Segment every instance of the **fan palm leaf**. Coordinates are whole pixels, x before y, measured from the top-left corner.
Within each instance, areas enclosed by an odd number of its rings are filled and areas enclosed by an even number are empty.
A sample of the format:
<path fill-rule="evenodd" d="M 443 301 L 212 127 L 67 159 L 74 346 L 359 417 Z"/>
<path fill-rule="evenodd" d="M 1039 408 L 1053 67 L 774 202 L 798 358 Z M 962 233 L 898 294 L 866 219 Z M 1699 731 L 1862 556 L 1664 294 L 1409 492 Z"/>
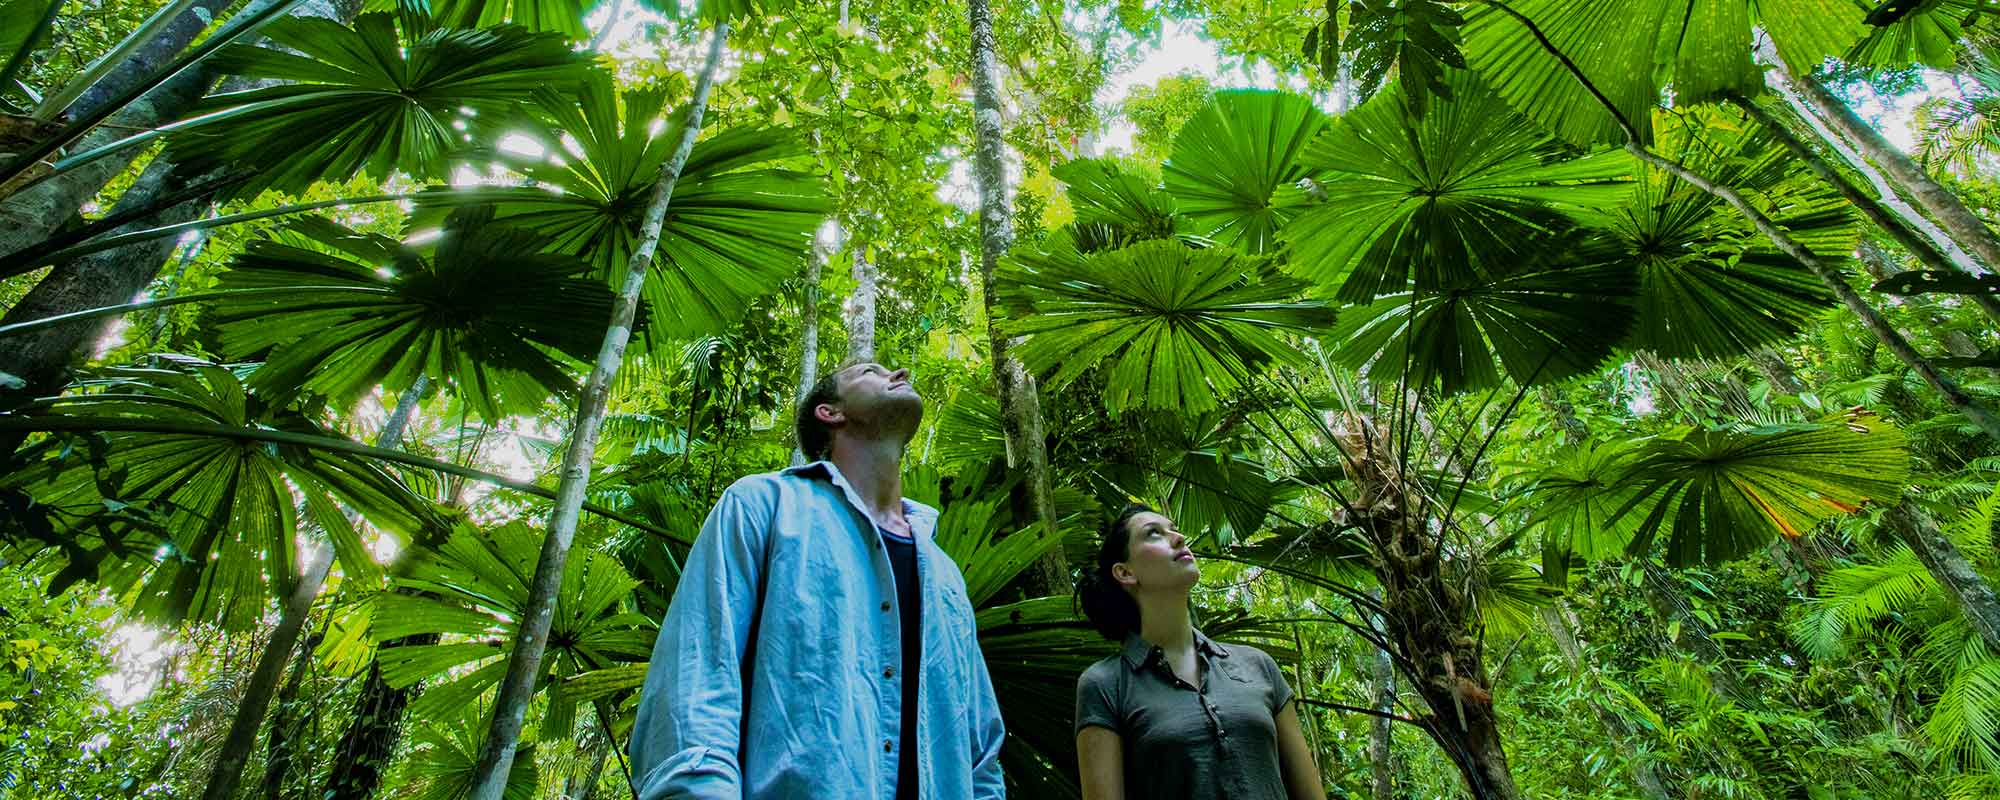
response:
<path fill-rule="evenodd" d="M 328 536 L 347 576 L 364 577 L 380 573 L 372 554 L 342 513 L 351 508 L 377 527 L 413 540 L 441 525 L 433 510 L 389 473 L 363 456 L 278 445 L 248 444 L 206 436 L 153 433 L 112 433 L 101 435 L 101 453 L 87 457 L 63 449 L 6 477 L 6 486 L 28 490 L 43 504 L 70 511 L 64 518 L 76 521 L 59 543 L 73 571 L 94 567 L 100 582 L 129 597 L 141 618 L 170 624 L 189 619 L 214 622 L 232 630 L 246 630 L 261 622 L 268 603 L 267 585 L 286 590 L 296 577 L 301 515 Z M 108 418 L 263 427 L 326 436 L 326 432 L 304 416 L 272 405 L 247 390 L 237 374 L 226 367 L 188 359 L 172 359 L 162 369 L 111 369 L 50 405 L 50 410 Z"/>
<path fill-rule="evenodd" d="M 1607 258 L 1639 274 L 1637 314 L 1628 344 L 1670 358 L 1734 356 L 1787 340 L 1833 304 L 1822 281 L 1751 228 L 1741 215 L 1703 191 L 1650 166 L 1640 171 L 1622 204 L 1611 204 L 1602 223 Z M 1807 250 L 1830 257 L 1851 253 L 1858 235 L 1851 209 L 1834 189 L 1807 176 L 1796 161 L 1733 112 L 1718 109 L 1659 114 L 1657 150 L 1718 182 L 1759 197 L 1769 216 Z"/>
<path fill-rule="evenodd" d="M 1865 35 L 1862 7 L 1848 0 L 1513 0 L 1505 6 L 1532 21 L 1554 48 L 1568 58 L 1639 132 L 1644 143 L 1652 139 L 1653 111 L 1669 88 L 1677 108 L 1710 101 L 1728 92 L 1754 96 L 1763 89 L 1763 72 L 1752 62 L 1753 28 L 1768 35 L 1788 64 L 1811 65 L 1846 51 Z M 1577 144 L 1624 143 L 1626 135 L 1609 111 L 1514 15 L 1491 4 L 1481 4 L 1468 14 L 1463 51 L 1471 68 L 1487 78 L 1509 104 L 1561 138 Z"/>
<path fill-rule="evenodd" d="M 659 248 L 643 296 L 655 312 L 650 323 L 656 334 L 682 339 L 713 333 L 739 322 L 750 301 L 771 291 L 794 273 L 829 205 L 816 178 L 782 165 L 805 153 L 798 141 L 782 130 L 741 128 L 719 132 L 696 143 L 682 172 L 660 233 Z M 534 158 L 500 156 L 536 184 L 532 187 L 443 189 L 419 194 L 413 226 L 435 225 L 451 209 L 471 205 L 492 205 L 496 220 L 530 229 L 550 239 L 551 250 L 583 258 L 608 281 L 622 275 L 640 238 L 644 214 L 660 169 L 682 134 L 678 117 L 660 127 L 665 93 L 651 90 L 616 92 L 608 76 L 595 76 L 535 91 L 518 134 L 541 141 L 545 156 Z"/>
<path fill-rule="evenodd" d="M 350 27 L 328 19 L 296 17 L 276 21 L 265 28 L 271 46 L 237 46 L 210 60 L 219 70 L 285 84 L 210 96 L 192 119 L 177 124 L 171 146 L 180 162 L 198 170 L 229 165 L 251 176 L 232 191 L 247 196 L 269 188 L 298 194 L 318 180 L 344 180 L 359 174 L 385 179 L 395 170 L 422 180 L 446 177 L 450 158 L 467 147 L 466 119 L 502 115 L 546 85 L 568 83 L 584 71 L 586 64 L 560 35 L 530 33 L 517 27 L 482 30 L 444 29 L 421 31 L 387 13 L 362 14 Z"/>
<path fill-rule="evenodd" d="M 1303 283 L 1280 276 L 1270 260 L 1219 249 L 1193 250 L 1175 241 L 1150 241 L 1088 257 L 1068 252 L 1018 255 L 1004 263 L 999 297 L 1013 318 L 1002 325 L 1009 334 L 1029 337 L 1016 351 L 1030 368 L 1052 375 L 1051 386 L 1060 386 L 1102 363 L 1108 368 L 1106 404 L 1114 413 L 1140 408 L 1198 414 L 1217 408 L 1218 397 L 1244 385 L 1254 371 L 1270 363 L 1300 358 L 1280 334 L 1319 330 L 1332 323 L 1332 311 L 1319 302 L 1292 300 L 1305 288 Z"/>
<path fill-rule="evenodd" d="M 263 357 L 266 362 L 250 379 L 259 392 L 280 393 L 309 390 L 347 406 L 379 384 L 396 393 L 406 389 L 422 374 L 447 383 L 486 420 L 538 410 L 550 396 L 575 388 L 569 359 L 587 360 L 594 354 L 613 303 L 611 290 L 574 257 L 549 252 L 549 239 L 528 230 L 491 223 L 484 213 L 463 213 L 454 217 L 430 253 L 387 240 L 313 228 L 330 246 L 309 247 L 275 241 L 254 241 L 219 278 L 220 288 L 259 291 L 220 300 L 212 312 L 223 350 L 235 357 Z M 349 287 L 381 291 L 332 294 L 327 287 Z"/>
<path fill-rule="evenodd" d="M 1308 99 L 1298 95 L 1267 91 L 1240 90 L 1219 92 L 1179 130 L 1171 156 L 1162 168 L 1166 191 L 1178 202 L 1178 211 L 1189 219 L 1190 231 L 1226 247 L 1237 247 L 1249 253 L 1262 253 L 1276 248 L 1275 234 L 1294 213 L 1278 195 L 1279 188 L 1316 175 L 1298 160 L 1299 154 L 1325 129 L 1329 119 Z"/>
<path fill-rule="evenodd" d="M 384 648 L 378 655 L 385 680 L 398 688 L 449 675 L 428 687 L 411 709 L 419 718 L 470 703 L 500 682 L 528 604 L 528 585 L 534 571 L 543 533 L 519 521 L 485 531 L 463 526 L 435 551 L 423 554 L 396 584 L 410 591 L 384 594 L 375 598 L 370 636 L 378 642 L 422 634 L 447 636 L 443 644 Z M 610 555 L 582 550 L 566 561 L 543 667 L 556 680 L 648 658 L 657 623 L 624 608 L 638 585 Z M 551 730 L 568 730 L 565 720 L 573 718 L 575 698 L 556 692 L 544 723 Z"/>
<path fill-rule="evenodd" d="M 1307 168 L 1326 177 L 1314 195 L 1321 198 L 1285 227 L 1281 235 L 1292 251 L 1291 271 L 1336 291 L 1340 300 L 1360 304 L 1414 287 L 1430 293 L 1465 282 L 1477 274 L 1505 272 L 1546 246 L 1552 234 L 1572 225 L 1565 213 L 1614 203 L 1632 169 L 1630 158 L 1614 150 L 1580 158 L 1521 118 L 1468 73 L 1454 72 L 1447 77 L 1454 97 L 1419 117 L 1402 97 L 1408 88 L 1397 84 L 1346 115 L 1299 156 Z"/>

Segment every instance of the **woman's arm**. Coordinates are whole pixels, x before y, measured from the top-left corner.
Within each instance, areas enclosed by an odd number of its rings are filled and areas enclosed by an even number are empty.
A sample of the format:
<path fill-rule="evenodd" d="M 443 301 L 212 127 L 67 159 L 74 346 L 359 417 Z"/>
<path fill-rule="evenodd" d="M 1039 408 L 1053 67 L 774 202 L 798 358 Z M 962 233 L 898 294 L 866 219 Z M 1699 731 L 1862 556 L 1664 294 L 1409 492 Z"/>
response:
<path fill-rule="evenodd" d="M 1082 796 L 1084 800 L 1124 800 L 1122 738 L 1118 733 L 1107 728 L 1092 725 L 1077 733 L 1077 746 Z"/>
<path fill-rule="evenodd" d="M 1287 702 L 1276 717 L 1277 741 L 1280 771 L 1290 800 L 1324 800 L 1325 796 L 1321 776 L 1314 756 L 1302 732 L 1296 710 L 1296 702 Z"/>

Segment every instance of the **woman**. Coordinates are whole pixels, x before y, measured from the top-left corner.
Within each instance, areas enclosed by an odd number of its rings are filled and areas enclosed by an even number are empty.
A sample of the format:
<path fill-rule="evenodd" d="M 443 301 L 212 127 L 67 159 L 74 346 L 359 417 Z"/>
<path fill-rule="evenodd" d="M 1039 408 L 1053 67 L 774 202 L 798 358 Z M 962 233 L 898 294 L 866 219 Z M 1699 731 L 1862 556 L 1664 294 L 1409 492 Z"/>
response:
<path fill-rule="evenodd" d="M 1215 643 L 1193 628 L 1189 618 L 1189 595 L 1200 574 L 1194 557 L 1171 520 L 1143 505 L 1128 506 L 1107 528 L 1094 570 L 1078 589 L 1084 611 L 1103 636 L 1124 645 L 1122 652 L 1096 663 L 1078 680 L 1076 734 L 1084 800 L 1171 798 L 1249 800 L 1325 800 L 1318 769 L 1298 723 L 1292 693 L 1273 658 L 1251 646 Z"/>

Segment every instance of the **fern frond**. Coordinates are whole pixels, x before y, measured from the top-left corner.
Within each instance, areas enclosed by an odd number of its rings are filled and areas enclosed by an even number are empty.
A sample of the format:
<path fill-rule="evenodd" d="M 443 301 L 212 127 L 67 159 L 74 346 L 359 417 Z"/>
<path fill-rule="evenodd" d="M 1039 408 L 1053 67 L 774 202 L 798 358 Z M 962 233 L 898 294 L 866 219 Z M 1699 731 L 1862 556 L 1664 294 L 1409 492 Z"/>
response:
<path fill-rule="evenodd" d="M 1899 546 L 1879 563 L 1853 566 L 1828 573 L 1822 582 L 1819 597 L 1808 600 L 1809 610 L 1789 627 L 1793 638 L 1814 658 L 1830 658 L 1843 653 L 1849 633 L 1891 615 L 1939 598 L 1937 581 L 1908 548 Z"/>

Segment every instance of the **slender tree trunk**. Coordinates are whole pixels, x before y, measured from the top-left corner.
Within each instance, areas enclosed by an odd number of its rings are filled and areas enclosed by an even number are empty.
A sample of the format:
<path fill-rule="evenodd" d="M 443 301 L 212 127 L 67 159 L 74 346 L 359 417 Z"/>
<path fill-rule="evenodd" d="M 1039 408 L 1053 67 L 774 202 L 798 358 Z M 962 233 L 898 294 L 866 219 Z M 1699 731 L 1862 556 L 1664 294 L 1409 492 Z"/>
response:
<path fill-rule="evenodd" d="M 1906 501 L 1890 509 L 1883 520 L 1907 544 L 1964 614 L 1989 649 L 2000 650 L 2000 601 L 1990 584 L 1927 515 Z"/>
<path fill-rule="evenodd" d="M 851 240 L 848 247 L 852 252 L 851 275 L 857 285 L 843 307 L 848 339 L 845 363 L 867 362 L 875 360 L 875 341 L 879 296 L 879 275 L 876 266 L 867 260 L 863 249 Z"/>
<path fill-rule="evenodd" d="M 1898 149 L 1874 127 L 1867 124 L 1824 85 L 1810 75 L 1800 75 L 1779 59 L 1776 63 L 1779 76 L 1798 89 L 1803 99 L 1853 143 L 1865 158 L 1873 162 L 1922 209 L 1934 218 L 1949 235 L 1978 258 L 1989 271 L 2000 265 L 2000 240 L 1957 196 L 1921 169 L 1909 156 Z"/>
<path fill-rule="evenodd" d="M 1914 256 L 1926 269 L 1949 273 L 1968 272 L 1898 218 L 1874 198 L 1864 193 L 1794 133 L 1786 122 L 1761 105 L 1739 94 L 1729 99 L 1776 138 L 1821 181 L 1830 184 L 1855 208 Z M 2000 321 L 2000 300 L 1988 294 L 1975 294 L 1972 299 L 1992 320 Z"/>
<path fill-rule="evenodd" d="M 288 662 L 330 568 L 333 557 L 331 546 L 318 546 L 311 551 L 281 608 L 278 623 L 266 643 L 248 683 L 202 797 L 206 800 L 232 800 L 276 687 L 280 673 Z"/>
<path fill-rule="evenodd" d="M 650 270 L 677 181 L 698 136 L 727 35 L 728 23 L 720 21 L 713 32 L 705 62 L 688 105 L 680 141 L 662 168 L 602 344 L 578 404 L 548 532 L 529 589 L 527 609 L 494 704 L 490 728 L 483 741 L 472 778 L 471 800 L 502 800 L 528 704 L 535 692 L 566 559 L 584 499 L 612 382 L 622 364 L 641 291 Z"/>
<path fill-rule="evenodd" d="M 567 778 L 559 800 L 593 800 L 610 752 L 610 742 L 602 733 L 592 732 L 586 734 L 587 738 L 580 755 L 582 770 L 572 774 Z"/>
<path fill-rule="evenodd" d="M 1797 377 L 1796 373 L 1782 355 L 1770 348 L 1761 348 L 1747 354 L 1746 358 L 1776 391 L 1789 395 L 1796 395 L 1803 391 L 1804 387 Z"/>
<path fill-rule="evenodd" d="M 973 117 L 975 137 L 974 172 L 980 192 L 980 284 L 986 311 L 994 377 L 998 392 L 1009 467 L 1026 472 L 1025 489 L 1036 519 L 1049 530 L 1058 528 L 1036 382 L 1011 351 L 1011 342 L 998 326 L 999 309 L 996 297 L 995 270 L 1013 241 L 1010 200 L 1005 177 L 999 69 L 989 0 L 967 0 L 972 54 Z M 1040 595 L 1058 594 L 1069 582 L 1068 568 L 1060 548 L 1038 561 L 1033 588 Z"/>
<path fill-rule="evenodd" d="M 1370 766 L 1372 797 L 1376 800 L 1392 800 L 1395 796 L 1395 768 L 1393 748 L 1393 720 L 1386 716 L 1372 716 L 1370 720 L 1367 749 Z M 1371 706 L 1382 715 L 1393 714 L 1397 694 L 1395 666 L 1393 656 L 1387 649 L 1375 648 L 1371 658 L 1371 676 L 1370 685 L 1373 695 Z M 1380 634 L 1387 635 L 1381 615 L 1371 615 L 1371 626 Z M 1381 592 L 1377 590 L 1370 594 L 1376 601 L 1381 599 Z"/>
<path fill-rule="evenodd" d="M 267 738 L 265 768 L 260 794 L 267 800 L 285 800 L 284 786 L 287 779 L 295 770 L 300 747 L 311 745 L 310 740 L 302 742 L 300 729 L 304 721 L 298 698 L 302 683 L 320 638 L 317 634 L 306 636 L 297 656 L 293 659 L 290 673 L 276 699 L 270 731 Z"/>
<path fill-rule="evenodd" d="M 1556 605 L 1541 608 L 1538 613 L 1569 668 L 1591 691 L 1588 701 L 1592 711 L 1615 745 L 1625 745 L 1638 739 L 1638 733 L 1632 724 L 1607 707 L 1596 695 L 1599 688 L 1596 671 L 1586 654 L 1578 633 L 1579 626 L 1573 612 L 1567 604 L 1559 601 Z M 1660 776 L 1647 761 L 1622 746 L 1618 746 L 1635 786 L 1644 797 L 1654 800 L 1671 800 L 1674 796 Z"/>
<path fill-rule="evenodd" d="M 801 403 L 818 379 L 817 368 L 819 345 L 819 322 L 817 310 L 819 299 L 822 259 L 830 255 L 817 245 L 815 251 L 807 260 L 801 293 L 801 309 L 802 331 L 801 335 L 799 377 L 793 399 L 794 403 Z M 806 463 L 806 458 L 795 441 L 792 451 L 791 463 L 795 467 Z"/>

